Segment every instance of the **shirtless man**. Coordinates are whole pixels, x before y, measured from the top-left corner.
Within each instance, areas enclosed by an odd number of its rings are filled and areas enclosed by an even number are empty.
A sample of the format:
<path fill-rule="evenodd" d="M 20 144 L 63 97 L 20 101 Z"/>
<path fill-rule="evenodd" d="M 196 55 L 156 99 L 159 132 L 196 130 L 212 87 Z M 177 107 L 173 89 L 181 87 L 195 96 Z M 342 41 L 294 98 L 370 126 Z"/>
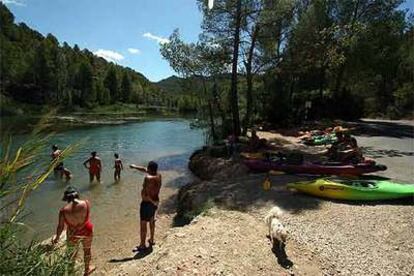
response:
<path fill-rule="evenodd" d="M 142 172 L 147 173 L 144 179 L 141 194 L 142 201 L 140 207 L 140 245 L 133 250 L 138 251 L 145 250 L 146 248 L 147 225 L 149 222 L 150 228 L 150 238 L 148 241 L 150 247 L 155 244 L 154 238 L 155 228 L 155 213 L 158 207 L 159 203 L 159 194 L 162 183 L 161 175 L 157 173 L 158 166 L 156 162 L 150 161 L 147 168 L 131 164 L 129 168 L 132 168 Z"/>
<path fill-rule="evenodd" d="M 119 181 L 121 176 L 121 172 L 123 169 L 123 164 L 120 158 L 118 153 L 115 153 L 114 156 L 115 157 L 114 166 L 115 171 L 114 172 L 114 179 L 115 181 Z"/>
<path fill-rule="evenodd" d="M 93 181 L 96 176 L 97 181 L 100 182 L 100 176 L 102 169 L 102 163 L 100 158 L 98 156 L 97 158 L 97 153 L 98 152 L 95 151 L 91 152 L 91 157 L 84 162 L 83 165 L 89 170 L 90 182 L 94 182 Z M 89 164 L 89 166 L 86 165 Z"/>
<path fill-rule="evenodd" d="M 60 173 L 60 174 L 61 179 L 64 175 L 67 181 L 68 180 L 72 178 L 72 175 L 70 171 L 64 167 L 63 162 L 58 162 L 55 167 L 54 170 L 54 171 L 56 174 Z M 62 152 L 58 147 L 57 145 L 53 145 L 52 148 L 51 159 L 52 157 L 52 162 L 59 158 L 61 156 Z"/>
<path fill-rule="evenodd" d="M 94 271 L 95 267 L 91 265 L 91 247 L 93 236 L 93 225 L 90 220 L 90 204 L 88 200 L 80 200 L 78 191 L 72 187 L 68 187 L 65 191 L 62 200 L 68 202 L 64 207 L 60 209 L 59 216 L 59 222 L 57 228 L 55 237 L 52 240 L 52 244 L 56 244 L 59 240 L 61 234 L 65 226 L 67 227 L 67 242 L 69 246 L 77 247 L 79 243 L 82 243 L 84 254 L 84 260 L 85 270 L 84 275 L 88 275 Z M 72 258 L 75 258 L 77 253 L 77 249 L 76 247 Z"/>

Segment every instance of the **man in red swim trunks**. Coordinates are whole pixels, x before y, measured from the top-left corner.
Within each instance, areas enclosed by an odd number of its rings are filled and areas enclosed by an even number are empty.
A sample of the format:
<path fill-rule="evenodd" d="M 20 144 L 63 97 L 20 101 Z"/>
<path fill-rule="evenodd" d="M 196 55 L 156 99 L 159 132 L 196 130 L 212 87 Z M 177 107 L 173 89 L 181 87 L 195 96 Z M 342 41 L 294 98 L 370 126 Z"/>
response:
<path fill-rule="evenodd" d="M 146 245 L 147 225 L 149 222 L 150 228 L 150 238 L 148 241 L 150 247 L 155 244 L 154 238 L 155 230 L 155 213 L 158 207 L 159 203 L 159 195 L 160 189 L 162 184 L 161 175 L 157 173 L 158 166 L 156 162 L 150 161 L 147 168 L 143 167 L 132 164 L 129 167 L 148 174 L 144 177 L 143 187 L 141 193 L 142 201 L 140 207 L 140 245 L 132 251 L 137 251 L 146 250 Z"/>
<path fill-rule="evenodd" d="M 91 247 L 93 236 L 93 225 L 90 220 L 90 204 L 88 200 L 79 200 L 79 191 L 69 186 L 65 191 L 62 200 L 68 203 L 59 211 L 59 221 L 56 232 L 56 236 L 52 239 L 52 244 L 56 244 L 59 240 L 60 236 L 66 224 L 67 230 L 67 241 L 69 246 L 76 246 L 80 243 L 82 243 L 84 252 L 85 275 L 89 275 L 96 268 L 91 265 Z M 73 257 L 75 257 L 78 249 L 76 249 Z"/>
<path fill-rule="evenodd" d="M 91 152 L 91 157 L 84 162 L 83 165 L 89 170 L 90 182 L 94 182 L 93 181 L 96 176 L 97 181 L 100 182 L 100 176 L 102 168 L 102 163 L 100 158 L 98 156 L 97 158 L 97 153 L 98 152 L 95 151 Z M 86 165 L 89 164 L 89 166 Z"/>

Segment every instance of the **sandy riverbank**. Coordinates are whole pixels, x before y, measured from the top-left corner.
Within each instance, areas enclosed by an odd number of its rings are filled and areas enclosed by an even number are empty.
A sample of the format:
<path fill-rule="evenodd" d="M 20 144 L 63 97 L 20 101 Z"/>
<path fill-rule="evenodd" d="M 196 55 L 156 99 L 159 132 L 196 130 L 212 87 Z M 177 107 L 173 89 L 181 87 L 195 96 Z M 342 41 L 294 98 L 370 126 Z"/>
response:
<path fill-rule="evenodd" d="M 202 206 L 203 212 L 191 223 L 183 227 L 172 227 L 174 212 L 166 213 L 160 212 L 157 231 L 158 244 L 148 254 L 134 255 L 123 249 L 136 238 L 124 237 L 124 245 L 115 240 L 112 247 L 120 249 L 109 264 L 103 264 L 103 268 L 96 275 L 346 275 L 412 275 L 414 271 L 414 220 L 414 210 L 413 199 L 365 203 L 342 202 L 325 200 L 294 193 L 286 189 L 287 183 L 303 180 L 303 177 L 288 175 L 271 176 L 272 187 L 270 191 L 264 191 L 261 186 L 265 177 L 263 174 L 248 174 L 236 164 L 219 158 L 206 158 L 204 166 L 198 166 L 209 173 L 208 168 L 215 164 L 214 171 L 227 171 L 227 177 L 220 173 L 209 180 L 197 181 L 183 189 L 181 193 L 187 194 L 185 201 L 191 201 L 196 208 Z M 263 218 L 267 211 L 276 204 L 287 212 L 282 221 L 290 231 L 286 250 L 289 265 L 284 264 L 271 250 Z M 297 150 L 293 137 L 281 137 L 278 133 L 260 132 L 259 135 L 289 141 L 282 146 Z M 164 203 L 174 209 L 174 200 L 177 195 L 173 195 Z M 309 155 L 315 154 L 315 149 L 307 149 Z M 408 171 L 411 165 L 406 164 Z"/>
<path fill-rule="evenodd" d="M 301 180 L 293 176 L 272 176 L 272 190 L 264 192 L 261 188 L 264 175 L 251 175 L 227 181 L 207 181 L 191 186 L 195 193 L 200 192 L 208 193 L 210 199 L 214 200 L 215 207 L 196 218 L 196 222 L 181 228 L 172 228 L 165 233 L 165 238 L 157 245 L 149 256 L 141 259 L 133 259 L 110 272 L 111 275 L 178 275 L 238 275 L 412 275 L 414 264 L 412 257 L 414 253 L 413 217 L 414 207 L 410 200 L 376 203 L 370 205 L 328 201 L 290 192 L 285 189 L 285 183 Z M 289 231 L 289 239 L 286 253 L 293 266 L 285 268 L 278 263 L 278 259 L 271 251 L 263 218 L 270 207 L 276 205 L 287 211 L 283 221 Z"/>

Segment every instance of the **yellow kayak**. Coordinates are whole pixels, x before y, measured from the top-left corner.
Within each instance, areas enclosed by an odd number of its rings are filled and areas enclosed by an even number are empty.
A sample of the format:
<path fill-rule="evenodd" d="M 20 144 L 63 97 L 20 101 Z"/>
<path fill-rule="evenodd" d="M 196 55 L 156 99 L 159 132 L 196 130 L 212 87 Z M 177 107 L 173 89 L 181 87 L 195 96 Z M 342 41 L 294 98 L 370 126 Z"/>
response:
<path fill-rule="evenodd" d="M 293 183 L 289 183 L 287 187 L 294 190 L 316 196 L 334 199 L 347 200 L 376 200 L 393 199 L 414 196 L 414 185 L 397 183 L 387 180 L 370 180 L 356 179 L 356 180 L 336 178 L 321 178 L 311 181 L 306 181 Z"/>

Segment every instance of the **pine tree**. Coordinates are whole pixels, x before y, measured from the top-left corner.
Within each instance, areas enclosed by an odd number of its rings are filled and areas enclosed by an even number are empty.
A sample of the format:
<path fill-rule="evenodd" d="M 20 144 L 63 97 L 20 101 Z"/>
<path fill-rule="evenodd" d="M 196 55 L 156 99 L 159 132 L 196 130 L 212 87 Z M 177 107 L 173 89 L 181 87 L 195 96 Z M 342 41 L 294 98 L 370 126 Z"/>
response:
<path fill-rule="evenodd" d="M 121 85 L 121 89 L 122 101 L 126 103 L 130 101 L 132 92 L 132 89 L 131 82 L 127 73 L 124 73 Z"/>
<path fill-rule="evenodd" d="M 105 87 L 109 90 L 110 98 L 111 103 L 115 103 L 115 102 L 120 100 L 119 93 L 117 76 L 115 68 L 112 65 L 108 71 L 105 78 L 104 83 Z"/>

